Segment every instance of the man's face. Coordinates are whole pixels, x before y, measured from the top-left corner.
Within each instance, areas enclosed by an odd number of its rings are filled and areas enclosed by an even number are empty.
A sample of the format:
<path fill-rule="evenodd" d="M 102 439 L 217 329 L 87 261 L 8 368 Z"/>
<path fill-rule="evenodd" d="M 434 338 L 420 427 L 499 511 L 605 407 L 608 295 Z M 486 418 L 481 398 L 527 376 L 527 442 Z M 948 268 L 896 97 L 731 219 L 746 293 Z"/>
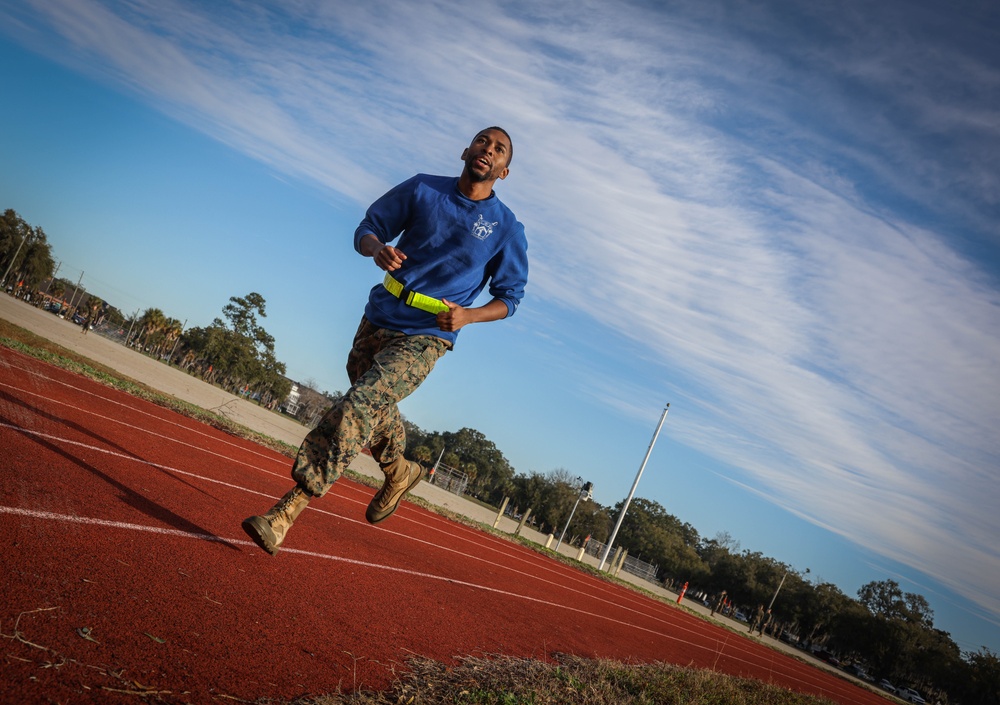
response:
<path fill-rule="evenodd" d="M 473 181 L 480 182 L 504 179 L 508 173 L 508 163 L 511 150 L 510 142 L 504 133 L 496 130 L 484 130 L 475 137 L 470 146 L 462 153 L 462 159 L 465 163 L 465 171 Z"/>

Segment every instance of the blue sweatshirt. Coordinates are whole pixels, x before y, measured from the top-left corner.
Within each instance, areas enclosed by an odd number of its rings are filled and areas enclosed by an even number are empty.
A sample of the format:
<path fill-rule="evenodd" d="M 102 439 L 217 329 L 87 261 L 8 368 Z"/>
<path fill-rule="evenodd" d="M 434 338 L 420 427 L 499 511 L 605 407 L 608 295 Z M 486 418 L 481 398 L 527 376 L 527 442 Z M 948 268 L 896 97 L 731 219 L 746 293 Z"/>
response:
<path fill-rule="evenodd" d="M 508 317 L 514 313 L 523 295 L 528 273 L 527 242 L 523 226 L 495 194 L 477 202 L 464 196 L 458 189 L 458 178 L 418 174 L 390 190 L 371 205 L 355 233 L 355 249 L 359 251 L 362 238 L 371 232 L 385 245 L 400 237 L 395 246 L 406 255 L 401 268 L 391 274 L 409 289 L 439 299 L 444 298 L 463 307 L 469 307 L 488 284 L 491 298 L 502 300 L 508 307 Z M 431 335 L 454 342 L 458 332 L 441 331 L 437 326 L 434 315 L 406 305 L 389 293 L 380 283 L 371 290 L 364 315 L 377 326 L 411 335 Z"/>

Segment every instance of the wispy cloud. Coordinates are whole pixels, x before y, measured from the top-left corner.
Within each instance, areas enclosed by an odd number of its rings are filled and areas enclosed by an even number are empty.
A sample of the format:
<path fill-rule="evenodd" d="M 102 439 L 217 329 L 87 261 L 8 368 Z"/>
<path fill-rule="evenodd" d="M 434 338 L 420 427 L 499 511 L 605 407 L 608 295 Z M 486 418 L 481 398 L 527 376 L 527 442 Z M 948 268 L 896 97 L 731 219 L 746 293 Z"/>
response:
<path fill-rule="evenodd" d="M 533 234 L 533 295 L 546 304 L 572 309 L 648 351 L 692 410 L 676 421 L 677 434 L 694 447 L 739 469 L 741 480 L 791 511 L 946 583 L 994 614 L 1000 614 L 997 491 L 990 475 L 999 464 L 1000 308 L 996 272 L 964 256 L 973 241 L 996 247 L 1000 178 L 990 155 L 1000 150 L 1000 78 L 995 51 L 985 57 L 949 37 L 929 34 L 929 10 L 895 16 L 892 25 L 874 22 L 850 3 L 824 15 L 765 6 L 680 4 L 661 12 L 623 4 L 365 3 L 284 2 L 281 10 L 248 4 L 210 9 L 184 2 L 47 0 L 11 17 L 43 53 L 126 88 L 167 113 L 286 173 L 361 204 L 421 163 L 431 171 L 454 172 L 456 137 L 497 121 L 514 130 L 516 177 L 503 190 Z M 634 408 L 618 390 L 636 388 L 626 373 L 604 370 L 602 389 L 612 409 Z"/>

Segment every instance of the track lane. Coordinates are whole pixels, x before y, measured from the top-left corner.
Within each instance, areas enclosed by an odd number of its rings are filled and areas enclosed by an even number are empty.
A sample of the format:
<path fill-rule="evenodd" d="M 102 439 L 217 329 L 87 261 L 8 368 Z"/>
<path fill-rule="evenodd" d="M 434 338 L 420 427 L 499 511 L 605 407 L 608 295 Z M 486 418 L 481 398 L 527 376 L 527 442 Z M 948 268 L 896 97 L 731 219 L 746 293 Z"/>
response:
<path fill-rule="evenodd" d="M 291 697 L 343 687 L 383 687 L 414 653 L 447 661 L 456 655 L 501 653 L 544 658 L 556 651 L 629 660 L 662 660 L 757 677 L 852 703 L 883 703 L 883 698 L 663 603 L 590 576 L 537 553 L 405 503 L 391 520 L 374 528 L 362 520 L 372 490 L 344 479 L 326 496 L 311 503 L 277 559 L 264 555 L 238 531 L 239 520 L 248 513 L 259 513 L 290 486 L 286 457 L 8 350 L 0 350 L 0 445 L 3 449 L 0 530 L 15 546 L 2 559 L 9 603 L 0 614 L 0 633 L 10 635 L 20 612 L 23 638 L 51 649 L 46 651 L 6 639 L 5 670 L 39 702 L 61 691 L 107 703 L 122 668 L 145 686 L 202 696 L 218 692 L 237 697 Z M 72 676 L 30 680 L 55 653 L 66 659 L 58 672 Z M 100 645 L 82 638 L 74 630 L 90 625 Z"/>

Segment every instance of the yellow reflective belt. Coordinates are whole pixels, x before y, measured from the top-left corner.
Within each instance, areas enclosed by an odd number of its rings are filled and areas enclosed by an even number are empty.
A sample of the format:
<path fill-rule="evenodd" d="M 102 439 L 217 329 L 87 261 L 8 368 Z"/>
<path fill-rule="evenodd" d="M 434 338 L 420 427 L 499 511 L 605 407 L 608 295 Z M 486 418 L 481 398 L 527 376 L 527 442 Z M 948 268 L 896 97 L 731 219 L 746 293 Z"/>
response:
<path fill-rule="evenodd" d="M 440 300 L 412 291 L 405 289 L 404 285 L 393 277 L 387 272 L 383 281 L 383 285 L 387 291 L 397 298 L 401 298 L 405 304 L 432 314 L 435 314 L 450 310 L 449 307 Z"/>

